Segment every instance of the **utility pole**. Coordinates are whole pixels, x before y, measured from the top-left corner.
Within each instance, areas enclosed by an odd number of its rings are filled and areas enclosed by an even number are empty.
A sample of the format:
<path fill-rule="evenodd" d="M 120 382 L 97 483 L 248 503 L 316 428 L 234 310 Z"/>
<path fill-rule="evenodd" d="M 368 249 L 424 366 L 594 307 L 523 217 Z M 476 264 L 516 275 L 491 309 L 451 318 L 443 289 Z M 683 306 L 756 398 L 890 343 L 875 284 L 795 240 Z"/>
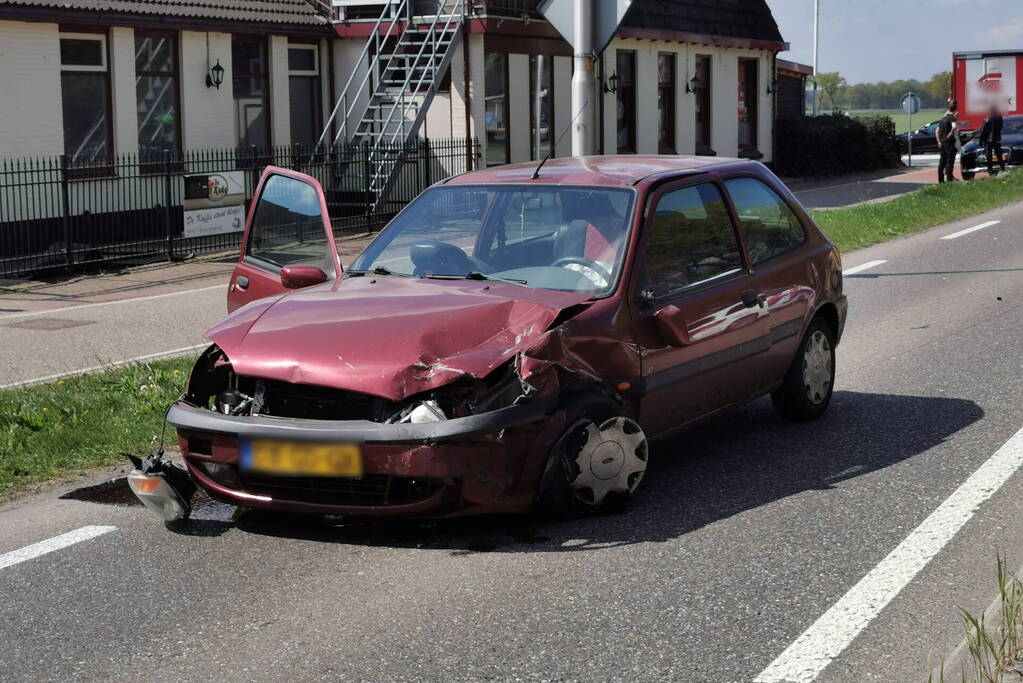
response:
<path fill-rule="evenodd" d="M 819 10 L 820 0 L 814 0 L 814 17 L 813 40 L 813 63 L 812 65 L 814 78 L 813 91 L 813 103 L 812 112 L 815 117 L 819 113 L 818 98 L 818 85 L 817 81 L 818 71 L 818 56 L 819 44 L 818 40 L 819 32 Z"/>
<path fill-rule="evenodd" d="M 574 0 L 574 71 L 572 79 L 572 114 L 575 119 L 572 134 L 572 156 L 589 155 L 593 153 L 593 128 L 592 124 L 594 108 L 589 106 L 595 87 L 593 69 L 592 0 Z M 588 110 L 580 116 L 584 109 Z"/>

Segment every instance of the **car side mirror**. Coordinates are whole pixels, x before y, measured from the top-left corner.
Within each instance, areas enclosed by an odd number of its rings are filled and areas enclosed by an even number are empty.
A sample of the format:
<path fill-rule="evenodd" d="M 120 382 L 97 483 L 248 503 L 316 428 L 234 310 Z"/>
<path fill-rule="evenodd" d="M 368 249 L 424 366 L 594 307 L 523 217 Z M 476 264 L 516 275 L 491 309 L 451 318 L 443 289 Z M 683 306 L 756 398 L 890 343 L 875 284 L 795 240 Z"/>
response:
<path fill-rule="evenodd" d="M 681 310 L 677 306 L 669 305 L 658 310 L 652 317 L 654 324 L 664 341 L 669 345 L 675 347 L 687 346 L 692 344 Z"/>
<path fill-rule="evenodd" d="M 328 278 L 326 273 L 320 267 L 309 265 L 290 265 L 282 268 L 280 272 L 280 277 L 282 285 L 286 288 L 291 289 L 297 289 L 307 287 L 326 282 Z"/>

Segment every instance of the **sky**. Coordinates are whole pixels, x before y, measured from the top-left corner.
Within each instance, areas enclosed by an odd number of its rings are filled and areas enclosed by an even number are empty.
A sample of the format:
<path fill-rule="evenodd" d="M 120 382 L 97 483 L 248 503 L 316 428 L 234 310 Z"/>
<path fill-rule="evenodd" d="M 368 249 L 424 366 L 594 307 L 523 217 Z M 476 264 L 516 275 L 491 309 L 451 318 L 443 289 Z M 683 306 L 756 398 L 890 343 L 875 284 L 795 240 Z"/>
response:
<path fill-rule="evenodd" d="M 925 80 L 937 72 L 951 70 L 952 52 L 980 49 L 1023 49 L 1023 0 L 820 0 L 819 72 L 839 71 L 849 83 L 891 81 L 899 78 Z M 806 64 L 812 64 L 813 0 L 767 0 L 784 38 L 793 49 L 779 54 L 779 58 Z"/>

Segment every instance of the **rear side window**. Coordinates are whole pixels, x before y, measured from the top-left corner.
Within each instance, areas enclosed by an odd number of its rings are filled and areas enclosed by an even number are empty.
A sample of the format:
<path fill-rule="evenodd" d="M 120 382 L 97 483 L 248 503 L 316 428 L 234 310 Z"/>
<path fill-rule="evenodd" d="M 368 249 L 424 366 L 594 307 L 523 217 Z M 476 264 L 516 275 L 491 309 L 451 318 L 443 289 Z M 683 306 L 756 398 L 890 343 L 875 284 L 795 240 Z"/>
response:
<path fill-rule="evenodd" d="M 801 245 L 805 240 L 805 231 L 796 216 L 784 201 L 770 188 L 760 181 L 753 178 L 735 178 L 726 181 L 725 184 L 731 196 L 745 233 L 752 263 L 756 264 L 791 250 Z"/>
<path fill-rule="evenodd" d="M 701 184 L 668 192 L 659 199 L 653 215 L 645 262 L 647 282 L 642 286 L 657 298 L 713 279 L 725 277 L 741 271 L 742 267 L 740 252 L 734 229 L 720 191 L 712 184 Z"/>

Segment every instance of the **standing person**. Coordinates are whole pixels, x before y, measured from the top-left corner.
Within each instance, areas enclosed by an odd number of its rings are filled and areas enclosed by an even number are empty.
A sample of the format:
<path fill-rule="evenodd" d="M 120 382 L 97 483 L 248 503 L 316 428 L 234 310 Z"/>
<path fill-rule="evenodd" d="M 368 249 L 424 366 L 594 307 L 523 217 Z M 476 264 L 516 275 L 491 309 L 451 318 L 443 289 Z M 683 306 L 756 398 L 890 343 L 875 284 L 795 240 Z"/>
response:
<path fill-rule="evenodd" d="M 995 153 L 997 153 L 1001 171 L 1005 171 L 1005 160 L 1001 144 L 1003 120 L 996 106 L 992 106 L 989 117 L 984 122 L 980 135 L 980 143 L 983 147 L 989 176 L 995 174 L 992 159 Z"/>
<path fill-rule="evenodd" d="M 953 174 L 957 150 L 958 127 L 957 116 L 957 104 L 953 99 L 948 106 L 948 110 L 941 120 L 935 134 L 940 152 L 938 171 L 939 183 L 957 181 Z"/>

